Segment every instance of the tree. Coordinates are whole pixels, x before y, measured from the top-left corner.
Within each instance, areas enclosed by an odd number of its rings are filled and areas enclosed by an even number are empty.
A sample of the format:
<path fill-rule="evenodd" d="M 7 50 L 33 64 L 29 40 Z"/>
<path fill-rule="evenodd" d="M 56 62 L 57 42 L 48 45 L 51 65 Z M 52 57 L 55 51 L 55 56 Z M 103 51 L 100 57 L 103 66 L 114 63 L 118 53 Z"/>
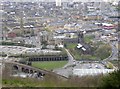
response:
<path fill-rule="evenodd" d="M 58 46 L 57 45 L 56 43 L 55 45 L 55 50 L 59 50 Z"/>
<path fill-rule="evenodd" d="M 64 43 L 64 47 L 67 48 L 67 45 L 68 44 Z"/>
<path fill-rule="evenodd" d="M 114 87 L 118 87 L 119 89 L 120 85 L 120 70 L 116 70 L 118 71 L 114 71 L 113 73 L 109 73 L 107 76 L 103 77 L 101 84 L 100 82 L 100 87 L 103 89 L 109 89 L 113 88 L 117 89 Z"/>
<path fill-rule="evenodd" d="M 111 48 L 110 45 L 106 45 L 108 44 L 104 45 L 101 45 L 95 52 L 95 54 L 96 56 L 101 58 L 102 60 L 110 56 L 111 52 Z"/>
<path fill-rule="evenodd" d="M 19 63 L 26 64 L 27 63 L 27 59 L 21 58 L 21 60 L 19 60 Z"/>

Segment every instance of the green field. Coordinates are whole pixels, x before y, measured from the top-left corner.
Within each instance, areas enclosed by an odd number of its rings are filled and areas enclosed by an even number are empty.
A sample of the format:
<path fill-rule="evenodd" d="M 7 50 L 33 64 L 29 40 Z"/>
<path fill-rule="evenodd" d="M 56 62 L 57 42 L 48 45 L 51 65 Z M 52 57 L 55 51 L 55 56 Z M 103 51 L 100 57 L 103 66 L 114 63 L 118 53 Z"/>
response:
<path fill-rule="evenodd" d="M 90 35 L 86 35 L 84 38 L 84 41 L 87 43 L 91 42 L 94 38 L 94 36 L 92 35 L 88 36 Z"/>
<path fill-rule="evenodd" d="M 77 45 L 76 43 L 70 43 L 68 44 L 67 42 L 67 47 L 68 49 L 72 49 L 78 46 Z"/>
<path fill-rule="evenodd" d="M 70 44 L 66 43 L 66 47 L 75 59 L 78 60 L 82 57 L 81 56 L 77 50 L 74 49 L 78 46 L 77 45 L 76 43 L 68 43 Z"/>
<path fill-rule="evenodd" d="M 32 66 L 39 68 L 46 69 L 47 70 L 51 70 L 56 68 L 60 68 L 64 66 L 67 62 L 68 61 L 45 61 L 41 62 L 32 62 Z"/>

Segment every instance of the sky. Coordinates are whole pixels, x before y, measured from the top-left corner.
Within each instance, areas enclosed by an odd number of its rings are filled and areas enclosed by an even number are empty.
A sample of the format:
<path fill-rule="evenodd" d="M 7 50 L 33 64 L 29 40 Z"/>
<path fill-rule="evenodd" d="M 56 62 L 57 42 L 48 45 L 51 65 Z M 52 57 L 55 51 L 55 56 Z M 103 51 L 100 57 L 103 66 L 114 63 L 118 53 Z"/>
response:
<path fill-rule="evenodd" d="M 111 2 L 118 1 L 116 2 L 120 1 L 120 0 L 60 0 L 63 2 L 68 2 L 75 1 L 80 2 L 78 1 L 83 2 L 92 2 L 101 1 L 109 2 L 113 1 Z M 37 2 L 36 1 L 49 2 L 55 2 L 57 0 L 0 0 L 3 1 L 13 1 L 18 2 L 16 1 L 21 2 L 35 2 L 33 1 Z"/>

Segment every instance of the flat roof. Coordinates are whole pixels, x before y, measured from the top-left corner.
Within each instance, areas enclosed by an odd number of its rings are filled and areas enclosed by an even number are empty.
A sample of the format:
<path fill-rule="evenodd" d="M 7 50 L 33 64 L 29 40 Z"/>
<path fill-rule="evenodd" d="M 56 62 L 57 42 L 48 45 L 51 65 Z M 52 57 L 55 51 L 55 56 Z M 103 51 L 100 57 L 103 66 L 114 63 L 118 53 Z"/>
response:
<path fill-rule="evenodd" d="M 93 75 L 104 74 L 109 73 L 114 71 L 114 69 L 73 69 L 73 75 L 84 76 L 89 75 Z"/>

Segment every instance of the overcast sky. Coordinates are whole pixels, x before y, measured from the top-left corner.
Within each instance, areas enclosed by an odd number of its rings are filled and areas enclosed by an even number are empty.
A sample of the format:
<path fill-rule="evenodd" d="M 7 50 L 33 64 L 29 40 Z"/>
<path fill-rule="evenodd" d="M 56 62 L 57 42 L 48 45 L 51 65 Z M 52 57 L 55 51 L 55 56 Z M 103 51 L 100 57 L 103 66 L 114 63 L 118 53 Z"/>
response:
<path fill-rule="evenodd" d="M 105 2 L 109 1 L 107 2 L 113 1 L 111 2 L 118 1 L 120 0 L 60 0 L 63 2 L 70 2 L 74 1 L 81 2 L 94 2 L 98 1 L 96 2 L 101 1 L 107 1 Z M 55 2 L 57 0 L 1 0 L 4 1 L 13 1 L 18 2 L 16 1 L 21 2 L 32 2 L 36 1 L 39 2 L 37 1 L 48 2 Z"/>

